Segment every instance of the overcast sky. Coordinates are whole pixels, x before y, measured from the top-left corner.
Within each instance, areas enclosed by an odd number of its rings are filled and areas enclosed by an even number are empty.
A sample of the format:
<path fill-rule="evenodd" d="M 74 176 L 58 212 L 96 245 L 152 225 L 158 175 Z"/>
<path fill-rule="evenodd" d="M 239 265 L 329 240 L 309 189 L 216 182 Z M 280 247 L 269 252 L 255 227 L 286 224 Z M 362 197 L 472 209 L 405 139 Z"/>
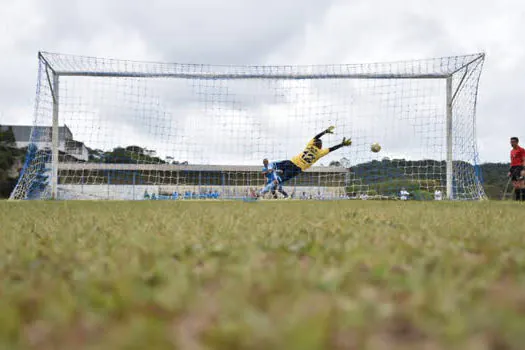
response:
<path fill-rule="evenodd" d="M 481 161 L 508 161 L 509 136 L 520 136 L 525 141 L 525 11 L 525 2 L 521 0 L 440 0 L 351 0 L 262 0 L 193 0 L 189 1 L 169 0 L 132 1 L 116 0 L 0 0 L 0 124 L 31 124 L 37 73 L 37 54 L 39 50 L 85 55 L 140 60 L 226 64 L 308 64 L 373 62 L 485 52 L 487 56 L 480 84 L 477 118 L 477 134 Z"/>

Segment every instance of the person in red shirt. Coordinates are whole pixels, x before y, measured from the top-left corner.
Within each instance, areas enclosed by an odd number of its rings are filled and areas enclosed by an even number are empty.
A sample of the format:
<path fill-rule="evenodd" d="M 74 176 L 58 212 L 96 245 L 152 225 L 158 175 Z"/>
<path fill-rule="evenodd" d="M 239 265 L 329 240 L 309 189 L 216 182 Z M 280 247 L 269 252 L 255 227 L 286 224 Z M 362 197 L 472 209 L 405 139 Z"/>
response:
<path fill-rule="evenodd" d="M 515 190 L 515 200 L 525 200 L 525 189 L 522 188 L 522 183 L 524 180 L 522 173 L 525 167 L 525 149 L 519 146 L 519 139 L 516 137 L 511 137 L 510 141 L 512 148 L 510 154 L 511 162 L 509 171 L 508 175 L 511 179 Z"/>

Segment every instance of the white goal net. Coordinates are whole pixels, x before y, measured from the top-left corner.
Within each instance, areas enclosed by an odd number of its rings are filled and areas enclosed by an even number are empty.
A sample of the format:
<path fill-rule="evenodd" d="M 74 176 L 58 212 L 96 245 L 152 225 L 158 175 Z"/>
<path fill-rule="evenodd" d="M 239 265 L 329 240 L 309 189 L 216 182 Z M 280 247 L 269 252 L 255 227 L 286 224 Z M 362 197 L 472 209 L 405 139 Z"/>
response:
<path fill-rule="evenodd" d="M 271 162 L 289 159 L 300 153 L 311 138 L 331 125 L 335 126 L 334 133 L 323 137 L 323 147 L 335 146 L 346 136 L 353 144 L 330 153 L 305 172 L 283 184 L 285 190 L 295 198 L 312 199 L 359 198 L 398 198 L 403 190 L 409 199 L 432 199 L 437 190 L 450 199 L 480 199 L 485 196 L 479 176 L 476 142 L 476 103 L 478 84 L 484 60 L 484 54 L 385 63 L 300 66 L 216 66 L 212 65 L 140 62 L 40 52 L 38 81 L 33 125 L 24 166 L 11 199 L 215 199 L 244 198 L 261 189 L 267 181 L 261 173 L 264 157 Z M 377 154 L 370 151 L 372 142 L 379 142 L 383 148 Z"/>

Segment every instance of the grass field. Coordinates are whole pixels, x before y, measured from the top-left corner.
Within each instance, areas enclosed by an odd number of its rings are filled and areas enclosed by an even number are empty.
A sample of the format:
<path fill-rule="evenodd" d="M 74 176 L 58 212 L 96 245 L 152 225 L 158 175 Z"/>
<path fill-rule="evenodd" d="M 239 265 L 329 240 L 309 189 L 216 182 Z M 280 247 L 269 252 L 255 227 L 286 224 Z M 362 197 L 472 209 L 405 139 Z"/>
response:
<path fill-rule="evenodd" d="M 0 349 L 279 349 L 522 349 L 525 342 L 525 207 L 512 203 L 320 202 L 205 203 L 141 202 L 2 202 L 0 207 Z"/>

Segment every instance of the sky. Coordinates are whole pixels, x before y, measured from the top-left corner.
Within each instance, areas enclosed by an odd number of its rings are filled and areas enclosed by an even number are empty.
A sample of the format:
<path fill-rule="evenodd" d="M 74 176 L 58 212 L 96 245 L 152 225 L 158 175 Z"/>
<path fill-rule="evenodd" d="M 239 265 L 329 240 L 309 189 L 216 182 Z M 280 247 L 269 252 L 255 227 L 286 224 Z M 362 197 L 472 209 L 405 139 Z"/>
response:
<path fill-rule="evenodd" d="M 486 59 L 480 81 L 477 110 L 477 143 L 481 162 L 509 161 L 509 138 L 514 135 L 525 139 L 525 128 L 522 121 L 525 116 L 525 38 L 525 2 L 518 0 L 483 1 L 475 0 L 410 0 L 400 1 L 378 0 L 287 0 L 267 0 L 263 2 L 251 0 L 195 0 L 189 1 L 167 0 L 134 1 L 114 0 L 0 0 L 0 124 L 28 124 L 32 123 L 37 72 L 37 52 L 44 51 L 134 60 L 223 64 L 312 64 L 363 63 L 447 56 L 486 52 Z"/>

